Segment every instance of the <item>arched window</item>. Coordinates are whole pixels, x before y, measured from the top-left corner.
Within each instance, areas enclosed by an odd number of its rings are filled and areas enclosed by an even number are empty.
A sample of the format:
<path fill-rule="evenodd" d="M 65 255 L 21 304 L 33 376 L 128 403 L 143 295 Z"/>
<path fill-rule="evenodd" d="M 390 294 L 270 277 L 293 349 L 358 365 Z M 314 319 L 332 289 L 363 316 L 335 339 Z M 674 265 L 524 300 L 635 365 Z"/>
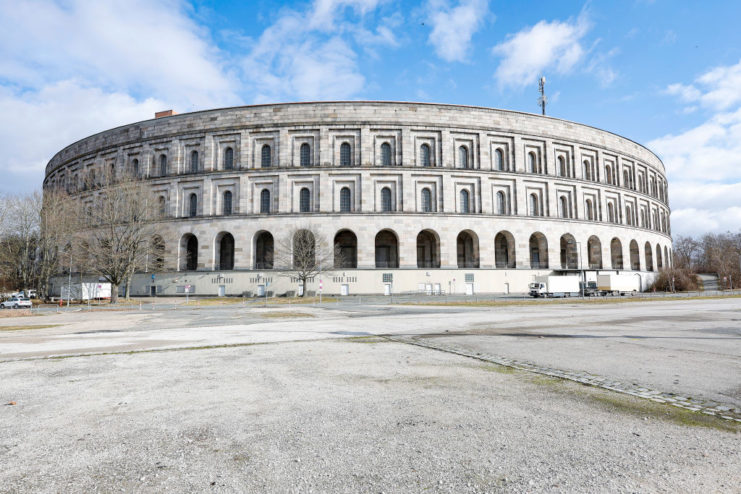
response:
<path fill-rule="evenodd" d="M 381 162 L 382 166 L 387 166 L 385 167 L 391 166 L 391 147 L 389 143 L 384 142 L 381 146 Z"/>
<path fill-rule="evenodd" d="M 135 158 L 132 162 L 132 173 L 134 177 L 139 177 L 139 160 Z"/>
<path fill-rule="evenodd" d="M 560 217 L 564 218 L 568 218 L 569 216 L 569 208 L 568 199 L 564 196 L 560 196 L 559 201 Z"/>
<path fill-rule="evenodd" d="M 420 159 L 422 167 L 431 167 L 431 157 L 430 146 L 427 144 L 422 144 L 420 148 Z"/>
<path fill-rule="evenodd" d="M 530 194 L 529 199 L 529 210 L 530 216 L 539 216 L 540 214 L 539 206 L 538 202 L 539 203 L 537 195 L 533 193 L 534 194 Z"/>
<path fill-rule="evenodd" d="M 160 217 L 165 217 L 166 215 L 166 199 L 164 196 L 160 196 L 158 202 L 158 212 Z"/>
<path fill-rule="evenodd" d="M 381 208 L 383 212 L 387 212 L 392 211 L 392 197 L 390 188 L 384 187 L 381 191 L 381 204 L 382 208 Z"/>
<path fill-rule="evenodd" d="M 495 150 L 495 169 L 499 171 L 504 171 L 505 169 L 504 164 L 504 160 L 503 151 L 499 148 Z"/>
<path fill-rule="evenodd" d="M 559 176 L 563 177 L 567 176 L 567 170 L 566 166 L 565 159 L 562 155 L 558 157 L 559 171 Z"/>
<path fill-rule="evenodd" d="M 587 199 L 586 202 L 586 212 L 587 220 L 594 220 L 594 209 L 593 204 L 591 199 Z"/>
<path fill-rule="evenodd" d="M 231 215 L 232 213 L 232 192 L 230 191 L 225 191 L 223 195 L 223 214 L 226 215 Z"/>
<path fill-rule="evenodd" d="M 623 173 L 623 186 L 627 188 L 630 188 L 630 181 L 629 176 L 630 176 L 628 171 L 626 168 Z"/>
<path fill-rule="evenodd" d="M 469 193 L 466 189 L 461 190 L 459 195 L 460 201 L 460 212 L 466 214 L 470 212 Z"/>
<path fill-rule="evenodd" d="M 465 169 L 469 168 L 468 158 L 469 158 L 468 154 L 468 150 L 466 146 L 460 146 L 458 150 L 459 163 L 459 167 Z"/>
<path fill-rule="evenodd" d="M 159 175 L 162 176 L 166 176 L 167 174 L 167 157 L 165 154 L 161 154 L 159 160 Z"/>
<path fill-rule="evenodd" d="M 219 270 L 232 270 L 234 267 L 234 256 L 235 246 L 234 237 L 229 233 L 222 234 L 218 240 L 218 254 L 219 256 L 217 264 Z"/>
<path fill-rule="evenodd" d="M 593 180 L 591 165 L 591 164 L 588 160 L 584 160 L 583 165 L 584 163 L 584 174 L 585 180 Z"/>
<path fill-rule="evenodd" d="M 615 222 L 615 209 L 613 203 L 608 203 L 608 222 L 613 223 Z"/>
<path fill-rule="evenodd" d="M 422 212 L 432 212 L 432 199 L 431 192 L 429 188 L 423 188 L 421 194 L 421 200 Z"/>
<path fill-rule="evenodd" d="M 300 166 L 307 167 L 311 166 L 311 151 L 309 143 L 303 143 L 300 147 Z"/>
<path fill-rule="evenodd" d="M 351 147 L 349 143 L 345 142 L 340 145 L 340 166 L 347 167 L 352 166 Z"/>
<path fill-rule="evenodd" d="M 536 156 L 534 152 L 530 152 L 529 154 L 528 152 L 528 171 L 531 173 L 536 173 L 537 169 Z"/>
<path fill-rule="evenodd" d="M 430 230 L 422 230 L 417 237 L 417 268 L 440 268 L 440 262 L 439 241 L 436 233 Z"/>
<path fill-rule="evenodd" d="M 351 212 L 352 210 L 351 195 L 351 191 L 349 187 L 343 187 L 340 192 L 340 212 Z"/>
<path fill-rule="evenodd" d="M 457 264 L 458 268 L 479 268 L 479 252 L 478 239 L 472 231 L 463 231 L 458 234 L 456 241 L 457 257 Z"/>
<path fill-rule="evenodd" d="M 607 184 L 612 185 L 612 170 L 609 164 L 605 166 L 605 170 L 606 180 Z"/>
<path fill-rule="evenodd" d="M 234 153 L 232 148 L 231 147 L 227 147 L 224 152 L 224 169 L 227 170 L 232 170 L 234 167 Z"/>
<path fill-rule="evenodd" d="M 261 167 L 264 168 L 271 167 L 272 163 L 272 157 L 271 148 L 269 144 L 264 144 L 261 149 Z"/>
<path fill-rule="evenodd" d="M 507 213 L 505 193 L 501 191 L 498 191 L 496 195 L 497 201 L 497 214 L 503 215 Z"/>
<path fill-rule="evenodd" d="M 260 213 L 270 213 L 271 207 L 271 202 L 270 191 L 267 189 L 262 189 L 260 196 Z"/>
<path fill-rule="evenodd" d="M 348 230 L 341 230 L 334 236 L 334 267 L 338 269 L 341 268 L 357 268 L 357 238 L 355 234 Z"/>
<path fill-rule="evenodd" d="M 195 193 L 191 193 L 189 197 L 189 216 L 194 218 L 197 214 L 198 208 L 198 199 L 196 194 Z"/>
<path fill-rule="evenodd" d="M 184 266 L 185 270 L 189 271 L 193 271 L 197 270 L 198 264 L 198 240 L 194 235 L 190 234 L 184 238 L 185 255 L 184 256 Z"/>
<path fill-rule="evenodd" d="M 300 205 L 300 212 L 310 212 L 310 205 L 311 203 L 310 192 L 308 188 L 305 187 L 300 190 L 300 195 L 299 199 Z"/>
<path fill-rule="evenodd" d="M 198 152 L 194 150 L 194 151 L 191 152 L 190 157 L 190 172 L 193 173 L 197 173 L 199 168 L 199 159 Z"/>
<path fill-rule="evenodd" d="M 274 240 L 272 235 L 268 232 L 263 231 L 256 236 L 255 241 L 255 246 L 254 250 L 255 254 L 255 269 L 273 269 L 274 265 Z"/>

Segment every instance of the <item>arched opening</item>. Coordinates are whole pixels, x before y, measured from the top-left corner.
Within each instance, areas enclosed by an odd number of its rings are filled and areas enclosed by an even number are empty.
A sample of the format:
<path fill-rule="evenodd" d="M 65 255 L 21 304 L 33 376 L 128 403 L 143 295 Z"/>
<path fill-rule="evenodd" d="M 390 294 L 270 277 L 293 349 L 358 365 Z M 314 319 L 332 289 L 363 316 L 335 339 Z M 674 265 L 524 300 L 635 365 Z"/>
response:
<path fill-rule="evenodd" d="M 585 180 L 594 180 L 591 163 L 589 160 L 584 160 L 583 164 L 584 166 L 584 172 Z"/>
<path fill-rule="evenodd" d="M 664 263 L 667 268 L 671 268 L 671 264 L 669 254 L 668 248 L 665 245 L 664 250 Z"/>
<path fill-rule="evenodd" d="M 261 167 L 264 168 L 271 167 L 272 163 L 272 157 L 271 148 L 269 144 L 264 144 L 261 149 Z"/>
<path fill-rule="evenodd" d="M 606 181 L 608 185 L 612 185 L 613 184 L 612 175 L 612 168 L 608 165 L 605 166 L 605 171 Z"/>
<path fill-rule="evenodd" d="M 504 161 L 504 157 L 503 152 L 501 149 L 497 148 L 495 151 L 495 169 L 499 171 L 503 171 L 505 170 Z"/>
<path fill-rule="evenodd" d="M 381 191 L 381 208 L 383 212 L 389 212 L 393 210 L 393 206 L 391 190 L 389 187 L 383 187 Z"/>
<path fill-rule="evenodd" d="M 459 167 L 465 169 L 469 169 L 469 163 L 468 148 L 465 146 L 460 146 L 458 149 L 459 163 Z"/>
<path fill-rule="evenodd" d="M 635 271 L 640 271 L 640 257 L 639 246 L 635 240 L 631 240 L 630 245 L 629 243 L 630 255 L 631 269 Z"/>
<path fill-rule="evenodd" d="M 470 213 L 470 196 L 468 190 L 462 189 L 459 194 L 460 204 L 460 212 L 466 214 Z"/>
<path fill-rule="evenodd" d="M 431 152 L 429 144 L 422 144 L 420 148 L 420 155 L 421 165 L 424 167 L 431 167 Z"/>
<path fill-rule="evenodd" d="M 397 236 L 391 230 L 382 230 L 375 236 L 375 264 L 376 268 L 398 268 L 399 264 L 398 243 Z"/>
<path fill-rule="evenodd" d="M 181 240 L 181 270 L 188 271 L 193 271 L 197 270 L 198 264 L 198 239 L 192 234 L 185 234 Z"/>
<path fill-rule="evenodd" d="M 254 250 L 255 254 L 255 269 L 273 269 L 274 265 L 274 241 L 273 236 L 268 232 L 264 231 L 257 234 L 255 238 L 255 246 Z"/>
<path fill-rule="evenodd" d="M 223 195 L 223 215 L 231 215 L 232 213 L 232 192 L 230 191 L 225 191 Z"/>
<path fill-rule="evenodd" d="M 579 261 L 578 246 L 574 237 L 570 234 L 563 234 L 560 239 L 560 261 L 562 269 L 579 269 Z"/>
<path fill-rule="evenodd" d="M 569 204 L 568 200 L 566 196 L 560 196 L 559 201 L 560 217 L 563 218 L 568 218 L 570 217 L 569 212 Z"/>
<path fill-rule="evenodd" d="M 299 202 L 300 212 L 304 213 L 305 212 L 310 212 L 311 208 L 311 199 L 310 192 L 308 188 L 304 187 L 305 188 L 301 188 L 299 195 Z"/>
<path fill-rule="evenodd" d="M 535 193 L 531 193 L 529 197 L 529 212 L 530 216 L 540 216 L 539 202 L 538 197 Z"/>
<path fill-rule="evenodd" d="M 611 241 L 611 265 L 613 269 L 624 269 L 623 256 L 622 245 L 621 241 L 617 238 L 613 238 Z"/>
<path fill-rule="evenodd" d="M 164 270 L 165 264 L 165 243 L 162 237 L 158 235 L 152 236 L 151 245 L 151 271 L 160 271 Z"/>
<path fill-rule="evenodd" d="M 430 230 L 423 230 L 418 234 L 416 243 L 417 247 L 417 268 L 440 268 L 440 261 L 439 242 L 437 234 Z"/>
<path fill-rule="evenodd" d="M 477 235 L 469 230 L 464 230 L 458 234 L 456 242 L 457 250 L 457 264 L 458 268 L 479 268 L 479 248 Z"/>
<path fill-rule="evenodd" d="M 303 143 L 300 147 L 300 167 L 307 167 L 311 166 L 311 151 L 309 143 Z"/>
<path fill-rule="evenodd" d="M 216 248 L 217 257 L 215 265 L 218 270 L 232 270 L 234 267 L 234 257 L 235 245 L 234 238 L 230 233 L 222 232 L 216 238 Z"/>
<path fill-rule="evenodd" d="M 654 270 L 653 263 L 653 259 L 652 248 L 650 244 L 651 243 L 646 242 L 644 249 L 645 257 L 645 267 L 646 271 L 652 271 Z"/>
<path fill-rule="evenodd" d="M 224 152 L 224 169 L 227 170 L 232 170 L 234 167 L 234 153 L 232 148 L 231 147 L 227 147 Z"/>
<path fill-rule="evenodd" d="M 615 209 L 613 203 L 609 202 L 611 203 L 608 203 L 608 222 L 613 223 L 615 223 Z"/>
<path fill-rule="evenodd" d="M 159 158 L 160 162 L 159 163 L 159 175 L 162 176 L 166 176 L 167 174 L 167 157 L 165 154 L 161 154 Z"/>
<path fill-rule="evenodd" d="M 567 171 L 565 159 L 563 156 L 559 156 L 558 159 L 558 164 L 559 176 L 564 177 L 568 176 L 567 175 Z"/>
<path fill-rule="evenodd" d="M 536 173 L 537 171 L 537 160 L 536 156 L 534 152 L 529 152 L 528 155 L 528 171 L 531 173 Z"/>
<path fill-rule="evenodd" d="M 530 267 L 534 269 L 548 268 L 548 249 L 546 236 L 539 232 L 535 232 L 530 236 L 529 241 L 530 263 Z"/>
<path fill-rule="evenodd" d="M 663 268 L 663 260 L 661 247 L 657 244 L 656 247 L 656 259 L 657 269 L 660 270 Z"/>
<path fill-rule="evenodd" d="M 594 236 L 590 236 L 587 243 L 589 266 L 590 269 L 602 269 L 603 265 L 602 260 L 602 255 L 601 242 L 598 237 Z"/>
<path fill-rule="evenodd" d="M 497 268 L 516 268 L 515 247 L 514 236 L 509 231 L 500 231 L 495 237 L 495 264 Z"/>
<path fill-rule="evenodd" d="M 135 158 L 132 162 L 132 174 L 134 178 L 138 178 L 140 173 L 139 166 L 139 160 Z"/>
<path fill-rule="evenodd" d="M 271 202 L 270 191 L 267 189 L 262 189 L 260 196 L 260 213 L 269 213 L 271 209 Z"/>
<path fill-rule="evenodd" d="M 334 242 L 334 267 L 337 269 L 344 269 L 357 268 L 357 237 L 351 230 L 341 230 L 335 235 Z"/>
<path fill-rule="evenodd" d="M 507 214 L 507 208 L 505 195 L 503 191 L 498 191 L 496 195 L 497 210 L 497 214 L 502 215 Z"/>
<path fill-rule="evenodd" d="M 343 187 L 340 191 L 340 212 L 351 212 L 352 208 L 351 191 L 349 187 Z"/>
<path fill-rule="evenodd" d="M 314 235 L 310 230 L 300 229 L 293 234 L 292 249 L 292 259 L 294 269 L 305 270 L 312 270 L 316 264 L 316 244 Z"/>
<path fill-rule="evenodd" d="M 159 217 L 165 217 L 167 212 L 166 207 L 166 199 L 164 196 L 160 196 L 158 200 L 158 209 Z"/>
<path fill-rule="evenodd" d="M 421 206 L 422 212 L 432 212 L 432 197 L 431 192 L 429 188 L 423 188 L 421 192 Z"/>
<path fill-rule="evenodd" d="M 345 142 L 340 145 L 340 166 L 347 167 L 352 166 L 352 158 L 351 147 L 349 143 Z"/>
<path fill-rule="evenodd" d="M 593 203 L 591 199 L 587 199 L 586 202 L 586 212 L 587 220 L 594 220 L 594 208 Z"/>
<path fill-rule="evenodd" d="M 195 193 L 191 193 L 189 197 L 189 217 L 193 217 L 197 216 L 198 210 L 198 199 L 196 194 Z"/>
<path fill-rule="evenodd" d="M 197 173 L 199 169 L 199 156 L 197 151 L 193 150 L 190 155 L 190 172 L 193 173 Z"/>
<path fill-rule="evenodd" d="M 391 166 L 392 162 L 391 161 L 391 147 L 389 143 L 384 142 L 381 146 L 381 164 L 386 167 Z"/>

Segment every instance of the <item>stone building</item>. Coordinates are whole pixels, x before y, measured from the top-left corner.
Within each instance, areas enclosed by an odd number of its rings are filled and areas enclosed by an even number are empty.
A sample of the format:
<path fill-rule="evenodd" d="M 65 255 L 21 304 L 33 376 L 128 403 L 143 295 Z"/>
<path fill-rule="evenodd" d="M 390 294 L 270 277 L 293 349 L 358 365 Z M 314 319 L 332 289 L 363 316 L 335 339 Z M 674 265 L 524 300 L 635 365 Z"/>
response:
<path fill-rule="evenodd" d="M 46 168 L 45 189 L 59 187 L 89 203 L 102 191 L 94 183 L 107 172 L 133 174 L 150 184 L 163 214 L 153 242 L 163 249 L 166 266 L 155 273 L 146 272 L 136 275 L 133 294 L 176 294 L 185 292 L 214 295 L 261 294 L 266 290 L 278 294 L 296 290 L 296 282 L 274 263 L 282 237 L 296 228 L 306 228 L 342 248 L 341 264 L 326 266 L 321 281 L 324 294 L 347 294 L 424 291 L 430 293 L 522 293 L 536 274 L 584 272 L 588 279 L 603 271 L 635 271 L 645 287 L 653 273 L 672 262 L 667 184 L 664 167 L 657 155 L 629 139 L 585 125 L 544 116 L 495 109 L 437 104 L 382 102 L 325 102 L 246 106 L 166 116 L 105 131 L 69 145 L 54 156 Z M 307 284 L 307 290 L 318 290 L 318 276 Z"/>

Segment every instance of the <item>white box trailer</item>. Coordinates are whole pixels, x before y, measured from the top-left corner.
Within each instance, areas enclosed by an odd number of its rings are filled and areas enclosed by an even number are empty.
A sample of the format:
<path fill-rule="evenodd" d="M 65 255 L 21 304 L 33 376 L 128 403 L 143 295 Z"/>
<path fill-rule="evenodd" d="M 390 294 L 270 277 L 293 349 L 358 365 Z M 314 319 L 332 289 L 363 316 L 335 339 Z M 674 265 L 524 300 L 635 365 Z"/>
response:
<path fill-rule="evenodd" d="M 580 282 L 581 278 L 578 276 L 537 276 L 534 282 L 529 284 L 530 291 L 529 292 L 531 297 L 559 297 L 578 296 L 580 293 Z"/>
<path fill-rule="evenodd" d="M 609 274 L 599 274 L 597 277 L 597 283 L 598 289 L 601 295 L 613 294 L 616 295 L 621 295 L 629 293 L 640 292 L 641 286 L 641 281 L 640 276 L 634 273 L 632 274 L 621 274 L 611 273 Z"/>
<path fill-rule="evenodd" d="M 84 300 L 107 299 L 111 299 L 111 284 L 107 282 L 86 282 L 82 283 L 73 283 L 71 286 L 71 297 L 69 293 L 71 285 L 65 284 L 61 286 L 61 298 L 65 300 L 68 298 L 75 300 Z"/>

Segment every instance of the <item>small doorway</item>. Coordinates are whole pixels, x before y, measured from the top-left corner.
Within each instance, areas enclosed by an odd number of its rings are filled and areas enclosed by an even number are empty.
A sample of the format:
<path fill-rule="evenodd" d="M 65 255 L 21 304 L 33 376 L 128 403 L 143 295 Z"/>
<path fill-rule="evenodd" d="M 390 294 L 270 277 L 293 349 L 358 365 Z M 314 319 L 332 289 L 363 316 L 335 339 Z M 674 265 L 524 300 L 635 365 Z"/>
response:
<path fill-rule="evenodd" d="M 155 297 L 156 295 L 156 286 L 152 285 L 151 287 L 150 285 L 150 295 L 151 297 Z"/>
<path fill-rule="evenodd" d="M 265 295 L 266 289 L 264 284 L 259 284 L 257 287 L 257 296 L 260 297 L 266 296 Z"/>
<path fill-rule="evenodd" d="M 473 295 L 474 293 L 474 287 L 473 283 L 466 283 L 465 290 L 466 295 Z"/>
<path fill-rule="evenodd" d="M 384 295 L 386 296 L 390 296 L 391 294 L 391 284 L 385 284 L 384 287 Z"/>
<path fill-rule="evenodd" d="M 348 296 L 349 294 L 349 284 L 342 284 L 341 287 L 341 295 L 344 296 Z"/>
<path fill-rule="evenodd" d="M 218 297 L 224 297 L 225 295 L 225 285 L 219 285 L 218 288 Z"/>

